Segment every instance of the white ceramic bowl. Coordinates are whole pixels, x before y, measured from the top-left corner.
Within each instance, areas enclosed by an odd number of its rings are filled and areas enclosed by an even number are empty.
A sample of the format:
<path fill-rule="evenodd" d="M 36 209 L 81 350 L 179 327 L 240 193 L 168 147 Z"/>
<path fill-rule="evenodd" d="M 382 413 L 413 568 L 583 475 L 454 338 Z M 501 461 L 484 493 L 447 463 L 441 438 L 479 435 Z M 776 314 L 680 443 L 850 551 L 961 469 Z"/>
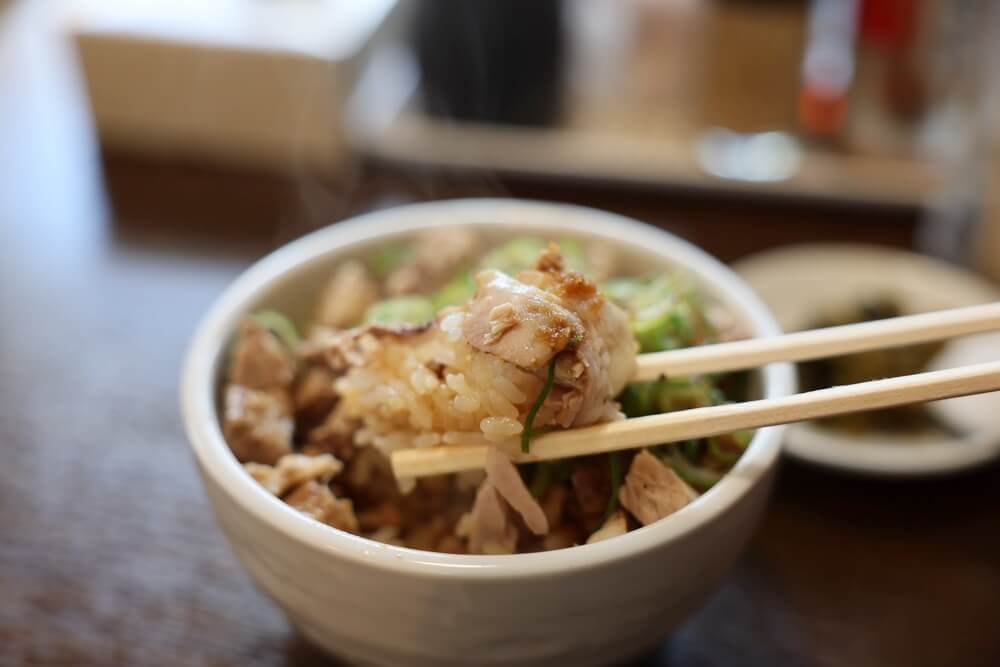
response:
<path fill-rule="evenodd" d="M 780 427 L 760 430 L 735 468 L 715 488 L 667 519 L 608 541 L 552 552 L 503 556 L 471 556 L 424 552 L 380 544 L 314 522 L 278 501 L 246 475 L 225 444 L 218 422 L 216 400 L 222 350 L 241 316 L 260 307 L 280 307 L 301 318 L 324 277 L 336 262 L 386 241 L 433 228 L 475 225 L 487 235 L 502 237 L 528 233 L 556 238 L 569 236 L 601 240 L 620 248 L 634 268 L 685 268 L 708 294 L 734 313 L 756 336 L 777 335 L 779 328 L 762 303 L 733 272 L 697 248 L 670 235 L 621 216 L 576 206 L 508 200 L 480 199 L 412 205 L 372 213 L 323 229 L 277 250 L 246 271 L 217 301 L 197 330 L 183 368 L 181 403 L 187 433 L 220 527 L 251 577 L 283 610 L 300 633 L 328 651 L 354 661 L 384 665 L 616 664 L 649 650 L 706 598 L 745 547 L 765 506 L 779 454 Z M 762 395 L 775 398 L 794 391 L 792 367 L 783 364 L 768 366 L 761 374 Z"/>

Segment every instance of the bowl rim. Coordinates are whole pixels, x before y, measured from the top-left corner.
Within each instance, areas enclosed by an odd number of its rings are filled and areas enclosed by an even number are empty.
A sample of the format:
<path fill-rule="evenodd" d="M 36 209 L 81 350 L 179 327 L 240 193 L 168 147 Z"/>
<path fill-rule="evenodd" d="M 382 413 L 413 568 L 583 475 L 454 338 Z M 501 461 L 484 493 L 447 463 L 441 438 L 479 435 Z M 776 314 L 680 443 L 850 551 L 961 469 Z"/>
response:
<path fill-rule="evenodd" d="M 760 429 L 735 467 L 709 491 L 665 521 L 659 521 L 610 540 L 547 552 L 493 556 L 444 554 L 384 544 L 327 526 L 300 514 L 260 486 L 243 469 L 224 440 L 217 414 L 215 381 L 218 360 L 238 320 L 266 287 L 294 279 L 298 273 L 357 243 L 439 227 L 468 226 L 515 227 L 586 235 L 645 250 L 684 267 L 735 306 L 757 336 L 780 335 L 780 328 L 765 305 L 737 274 L 696 246 L 662 230 L 618 214 L 571 204 L 514 199 L 476 198 L 416 203 L 365 213 L 318 230 L 282 246 L 254 263 L 224 290 L 199 323 L 185 355 L 180 384 L 181 411 L 187 437 L 206 485 L 210 479 L 241 507 L 288 538 L 324 553 L 376 568 L 422 576 L 501 579 L 539 576 L 594 567 L 647 551 L 683 537 L 705 525 L 745 497 L 778 462 L 782 426 Z M 763 397 L 770 398 L 792 394 L 796 384 L 791 364 L 778 363 L 763 367 Z"/>

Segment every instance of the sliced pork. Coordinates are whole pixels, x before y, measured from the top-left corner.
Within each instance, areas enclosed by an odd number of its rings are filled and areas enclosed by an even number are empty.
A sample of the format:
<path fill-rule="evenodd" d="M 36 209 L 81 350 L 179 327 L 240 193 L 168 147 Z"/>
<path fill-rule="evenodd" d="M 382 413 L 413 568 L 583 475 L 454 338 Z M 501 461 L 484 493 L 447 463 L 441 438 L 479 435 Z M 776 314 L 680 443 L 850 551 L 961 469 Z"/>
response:
<path fill-rule="evenodd" d="M 675 472 L 646 449 L 634 458 L 619 494 L 621 504 L 637 519 L 644 525 L 648 525 L 677 511 L 695 499 L 698 495 Z"/>
<path fill-rule="evenodd" d="M 272 391 L 250 389 L 244 386 L 232 384 L 227 387 L 224 396 L 223 430 L 228 444 L 240 462 L 252 462 L 273 465 L 283 456 L 291 452 L 292 437 L 294 425 L 292 417 L 291 403 L 286 394 L 280 390 Z"/>

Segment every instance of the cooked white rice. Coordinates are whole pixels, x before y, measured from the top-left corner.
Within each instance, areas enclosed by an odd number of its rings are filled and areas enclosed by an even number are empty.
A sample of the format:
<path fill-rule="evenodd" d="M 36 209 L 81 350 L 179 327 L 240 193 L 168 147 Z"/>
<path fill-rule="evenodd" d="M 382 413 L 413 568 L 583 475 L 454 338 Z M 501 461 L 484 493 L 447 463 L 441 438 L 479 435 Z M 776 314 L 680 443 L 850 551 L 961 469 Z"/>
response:
<path fill-rule="evenodd" d="M 525 417 L 543 384 L 542 379 L 510 363 L 473 349 L 461 336 L 463 313 L 455 312 L 443 317 L 438 326 L 420 334 L 409 334 L 404 336 L 365 334 L 358 343 L 366 358 L 366 364 L 354 368 L 335 383 L 341 398 L 341 410 L 363 423 L 356 435 L 357 445 L 373 444 L 385 453 L 404 447 L 427 447 L 442 444 L 464 445 L 506 441 L 521 434 Z"/>

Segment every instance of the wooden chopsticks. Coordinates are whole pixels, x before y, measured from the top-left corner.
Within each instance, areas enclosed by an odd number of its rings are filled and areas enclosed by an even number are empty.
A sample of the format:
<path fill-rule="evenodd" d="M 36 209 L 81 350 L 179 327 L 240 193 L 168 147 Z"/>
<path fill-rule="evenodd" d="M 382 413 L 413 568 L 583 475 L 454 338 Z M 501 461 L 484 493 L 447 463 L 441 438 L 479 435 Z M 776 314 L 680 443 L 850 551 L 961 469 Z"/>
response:
<path fill-rule="evenodd" d="M 685 376 L 753 368 L 777 361 L 800 361 L 837 356 L 861 351 L 892 348 L 1000 329 L 1000 302 L 898 317 L 868 322 L 791 333 L 775 337 L 751 339 L 642 355 L 637 358 L 638 369 L 634 381 L 652 380 L 660 376 Z"/>
<path fill-rule="evenodd" d="M 519 452 L 515 441 L 500 444 L 516 463 L 573 457 L 724 434 L 730 432 L 842 414 L 1000 390 L 1000 361 L 947 370 L 928 372 L 831 388 L 780 398 L 688 410 L 547 433 L 532 440 L 530 454 Z M 997 303 L 784 335 L 639 356 L 637 380 L 650 380 L 664 374 L 679 376 L 750 368 L 772 362 L 812 359 L 854 352 L 893 347 L 1000 329 L 1000 307 Z M 397 450 L 390 458 L 397 478 L 412 478 L 484 467 L 487 445 L 450 446 Z"/>
<path fill-rule="evenodd" d="M 743 430 L 868 410 L 1000 390 L 1000 361 L 961 368 L 929 372 L 814 391 L 780 398 L 693 409 L 547 433 L 532 440 L 530 454 L 521 454 L 515 441 L 500 444 L 516 464 L 596 454 L 644 446 L 713 436 Z M 391 455 L 392 466 L 397 478 L 418 477 L 481 468 L 485 465 L 487 445 L 464 445 L 399 450 Z"/>

